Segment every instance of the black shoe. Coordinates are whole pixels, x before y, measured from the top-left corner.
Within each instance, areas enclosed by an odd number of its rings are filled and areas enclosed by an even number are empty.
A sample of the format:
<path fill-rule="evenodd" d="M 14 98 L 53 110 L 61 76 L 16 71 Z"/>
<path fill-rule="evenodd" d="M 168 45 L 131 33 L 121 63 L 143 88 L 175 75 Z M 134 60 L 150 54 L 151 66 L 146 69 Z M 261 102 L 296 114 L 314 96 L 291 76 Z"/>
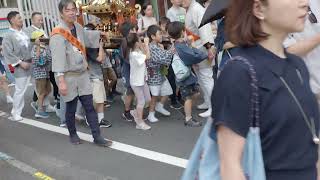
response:
<path fill-rule="evenodd" d="M 169 106 L 173 109 L 177 109 L 176 110 L 183 108 L 183 106 L 179 103 L 173 103 Z"/>
<path fill-rule="evenodd" d="M 191 120 L 187 121 L 184 122 L 184 125 L 188 127 L 198 127 L 202 126 L 202 123 L 192 118 Z"/>
<path fill-rule="evenodd" d="M 75 135 L 70 136 L 70 142 L 75 145 L 77 145 L 82 144 L 81 140 L 77 134 Z"/>
<path fill-rule="evenodd" d="M 112 126 L 111 122 L 110 122 L 106 120 L 102 119 L 100 123 L 99 124 L 100 127 L 104 128 L 108 128 Z"/>
<path fill-rule="evenodd" d="M 135 119 L 134 118 L 131 114 L 130 111 L 127 111 L 123 113 L 122 116 L 126 121 L 131 122 Z"/>
<path fill-rule="evenodd" d="M 103 139 L 105 138 L 99 137 L 94 139 L 94 143 L 99 146 L 106 147 L 110 147 L 112 145 L 112 141 L 107 140 Z"/>

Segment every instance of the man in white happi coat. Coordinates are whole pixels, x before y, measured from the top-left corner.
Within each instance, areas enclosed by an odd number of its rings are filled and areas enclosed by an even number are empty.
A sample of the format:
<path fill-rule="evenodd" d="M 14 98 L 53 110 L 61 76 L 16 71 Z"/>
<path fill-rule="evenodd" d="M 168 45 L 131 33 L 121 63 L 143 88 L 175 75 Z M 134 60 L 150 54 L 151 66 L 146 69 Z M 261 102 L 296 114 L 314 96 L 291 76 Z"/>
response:
<path fill-rule="evenodd" d="M 7 64 L 14 67 L 15 87 L 15 91 L 13 97 L 13 107 L 11 112 L 13 121 L 20 121 L 24 119 L 20 116 L 24 107 L 25 102 L 24 101 L 24 95 L 30 82 L 31 76 L 31 52 L 32 46 L 31 48 L 30 40 L 26 33 L 23 30 L 23 20 L 19 13 L 20 12 L 12 11 L 8 13 L 7 18 L 11 26 L 8 34 L 4 37 L 3 42 L 3 55 Z"/>
<path fill-rule="evenodd" d="M 199 49 L 200 49 L 207 53 L 211 51 L 211 48 L 214 43 L 214 35 L 211 28 L 210 24 L 205 25 L 200 28 L 198 28 L 201 22 L 203 16 L 205 12 L 205 8 L 199 4 L 196 0 L 183 0 L 182 5 L 187 11 L 185 21 L 185 25 L 188 32 L 188 35 L 193 34 L 193 37 L 199 37 L 199 39 L 196 38 L 192 45 Z M 209 117 L 211 114 L 211 96 L 214 84 L 213 76 L 212 59 L 206 60 L 201 62 L 194 67 L 197 77 L 198 75 L 199 84 L 204 95 L 204 103 L 198 106 L 198 109 L 209 109 L 205 112 L 198 115 L 204 117 Z"/>

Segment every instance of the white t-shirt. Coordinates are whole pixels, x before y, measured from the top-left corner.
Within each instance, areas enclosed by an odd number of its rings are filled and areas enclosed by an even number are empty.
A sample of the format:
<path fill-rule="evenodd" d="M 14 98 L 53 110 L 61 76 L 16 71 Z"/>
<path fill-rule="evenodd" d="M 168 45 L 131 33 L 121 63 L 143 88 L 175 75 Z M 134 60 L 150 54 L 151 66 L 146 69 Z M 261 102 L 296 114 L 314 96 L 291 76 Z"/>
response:
<path fill-rule="evenodd" d="M 315 15 L 319 23 L 311 24 L 309 20 L 307 19 L 304 31 L 303 32 L 290 34 L 286 40 L 285 39 L 284 45 L 286 48 L 298 42 L 299 41 L 309 39 L 314 37 L 320 33 L 320 2 L 317 0 L 310 0 L 310 7 L 312 11 Z M 306 64 L 310 74 L 310 85 L 312 90 L 315 94 L 319 94 L 320 92 L 320 45 L 317 46 L 317 47 L 308 54 L 306 56 L 302 57 Z"/>
<path fill-rule="evenodd" d="M 157 19 L 156 21 L 155 17 L 151 17 L 143 16 L 138 20 L 138 30 L 141 31 L 143 30 L 141 29 L 147 30 L 149 26 L 153 25 L 157 25 Z"/>
<path fill-rule="evenodd" d="M 167 11 L 166 17 L 170 19 L 170 22 L 178 21 L 184 23 L 185 23 L 186 11 L 184 8 L 180 7 L 177 8 L 173 6 Z"/>
<path fill-rule="evenodd" d="M 133 51 L 129 53 L 130 71 L 130 85 L 133 86 L 144 86 L 145 82 L 146 84 L 147 76 L 147 70 L 145 61 L 147 56 L 140 51 Z"/>

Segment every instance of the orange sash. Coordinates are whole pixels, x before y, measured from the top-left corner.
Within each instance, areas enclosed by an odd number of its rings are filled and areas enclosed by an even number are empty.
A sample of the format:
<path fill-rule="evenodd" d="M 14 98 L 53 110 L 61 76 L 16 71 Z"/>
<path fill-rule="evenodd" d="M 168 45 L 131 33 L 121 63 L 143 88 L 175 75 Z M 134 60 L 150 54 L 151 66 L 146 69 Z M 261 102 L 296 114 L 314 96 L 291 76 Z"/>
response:
<path fill-rule="evenodd" d="M 187 36 L 191 36 L 194 42 L 195 41 L 196 41 L 200 39 L 200 37 L 189 30 L 187 28 L 186 31 Z"/>
<path fill-rule="evenodd" d="M 84 45 L 68 31 L 62 28 L 56 27 L 56 29 L 55 27 L 51 33 L 51 36 L 58 34 L 61 35 L 69 42 L 75 47 L 79 49 L 84 57 L 86 57 L 86 49 Z"/>

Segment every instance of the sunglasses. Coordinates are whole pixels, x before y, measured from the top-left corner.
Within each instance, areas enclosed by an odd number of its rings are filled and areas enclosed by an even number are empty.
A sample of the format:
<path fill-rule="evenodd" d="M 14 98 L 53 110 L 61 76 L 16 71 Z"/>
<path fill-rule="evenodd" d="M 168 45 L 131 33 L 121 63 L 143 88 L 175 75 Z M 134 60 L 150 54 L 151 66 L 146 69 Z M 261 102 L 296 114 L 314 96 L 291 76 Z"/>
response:
<path fill-rule="evenodd" d="M 314 23 L 318 23 L 318 21 L 315 15 L 312 11 L 310 7 L 308 7 L 308 18 L 311 23 L 314 24 Z"/>

